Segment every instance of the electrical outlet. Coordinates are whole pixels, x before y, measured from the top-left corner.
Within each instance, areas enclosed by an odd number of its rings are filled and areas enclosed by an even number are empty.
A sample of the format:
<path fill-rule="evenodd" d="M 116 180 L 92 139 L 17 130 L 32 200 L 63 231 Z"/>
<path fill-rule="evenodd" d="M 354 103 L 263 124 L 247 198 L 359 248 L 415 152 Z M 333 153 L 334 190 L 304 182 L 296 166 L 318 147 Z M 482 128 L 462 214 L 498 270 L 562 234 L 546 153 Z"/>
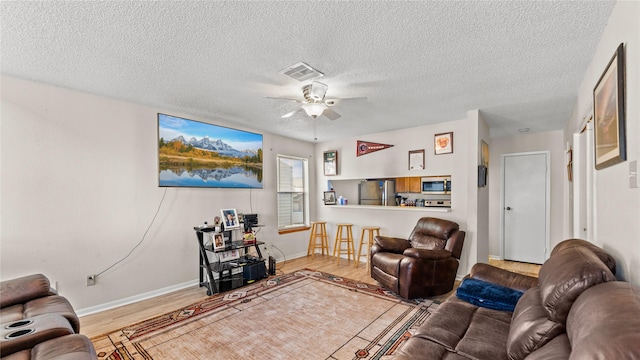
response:
<path fill-rule="evenodd" d="M 86 285 L 89 286 L 95 285 L 96 281 L 96 276 L 94 275 L 89 275 L 87 276 Z"/>

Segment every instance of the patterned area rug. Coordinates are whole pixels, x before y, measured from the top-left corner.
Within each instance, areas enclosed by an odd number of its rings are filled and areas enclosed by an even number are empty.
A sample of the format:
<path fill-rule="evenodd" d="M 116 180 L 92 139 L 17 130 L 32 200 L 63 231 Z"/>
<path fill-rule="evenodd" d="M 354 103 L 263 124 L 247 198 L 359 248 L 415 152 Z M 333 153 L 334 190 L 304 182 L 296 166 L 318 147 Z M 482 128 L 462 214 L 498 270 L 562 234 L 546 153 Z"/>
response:
<path fill-rule="evenodd" d="M 306 269 L 265 280 L 234 290 L 213 296 L 202 302 L 91 339 L 100 359 L 120 360 L 131 359 L 386 359 L 392 359 L 394 352 L 430 314 L 439 304 L 430 300 L 407 302 L 379 287 L 317 271 Z"/>

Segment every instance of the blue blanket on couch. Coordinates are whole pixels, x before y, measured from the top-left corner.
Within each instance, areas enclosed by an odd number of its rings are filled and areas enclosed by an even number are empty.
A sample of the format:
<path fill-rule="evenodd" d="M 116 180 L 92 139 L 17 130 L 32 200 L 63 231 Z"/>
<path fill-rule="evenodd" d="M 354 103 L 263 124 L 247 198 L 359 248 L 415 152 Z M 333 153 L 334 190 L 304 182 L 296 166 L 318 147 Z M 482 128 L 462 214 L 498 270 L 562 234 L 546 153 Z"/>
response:
<path fill-rule="evenodd" d="M 518 301 L 523 294 L 521 291 L 516 290 L 491 283 L 471 278 L 465 278 L 456 291 L 457 297 L 474 305 L 497 310 L 513 312 Z"/>

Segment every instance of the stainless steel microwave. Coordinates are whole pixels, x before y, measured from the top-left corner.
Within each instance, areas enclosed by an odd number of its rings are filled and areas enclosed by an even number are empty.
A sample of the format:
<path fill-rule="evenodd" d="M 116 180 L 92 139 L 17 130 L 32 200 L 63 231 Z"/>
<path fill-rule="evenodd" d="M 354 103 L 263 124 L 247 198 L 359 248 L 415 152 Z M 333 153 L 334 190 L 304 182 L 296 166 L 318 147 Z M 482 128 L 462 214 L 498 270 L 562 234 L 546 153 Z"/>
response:
<path fill-rule="evenodd" d="M 421 194 L 451 194 L 451 176 L 431 176 L 421 178 Z"/>

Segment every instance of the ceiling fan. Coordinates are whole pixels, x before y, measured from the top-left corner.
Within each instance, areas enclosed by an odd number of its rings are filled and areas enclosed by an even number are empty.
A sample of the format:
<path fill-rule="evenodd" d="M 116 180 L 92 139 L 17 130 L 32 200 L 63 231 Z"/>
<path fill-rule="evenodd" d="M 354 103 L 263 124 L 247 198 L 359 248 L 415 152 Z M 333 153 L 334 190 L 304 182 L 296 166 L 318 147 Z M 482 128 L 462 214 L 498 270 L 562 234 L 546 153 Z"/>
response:
<path fill-rule="evenodd" d="M 296 101 L 298 103 L 302 104 L 300 108 L 294 110 L 282 116 L 282 118 L 288 118 L 303 110 L 306 114 L 314 119 L 322 115 L 326 117 L 330 120 L 336 120 L 342 116 L 329 107 L 331 107 L 339 102 L 365 99 L 367 97 L 326 99 L 325 96 L 328 89 L 327 85 L 317 81 L 313 81 L 311 84 L 305 85 L 302 89 L 304 100 L 299 100 L 287 98 L 274 98 L 277 99 L 284 99 Z"/>

